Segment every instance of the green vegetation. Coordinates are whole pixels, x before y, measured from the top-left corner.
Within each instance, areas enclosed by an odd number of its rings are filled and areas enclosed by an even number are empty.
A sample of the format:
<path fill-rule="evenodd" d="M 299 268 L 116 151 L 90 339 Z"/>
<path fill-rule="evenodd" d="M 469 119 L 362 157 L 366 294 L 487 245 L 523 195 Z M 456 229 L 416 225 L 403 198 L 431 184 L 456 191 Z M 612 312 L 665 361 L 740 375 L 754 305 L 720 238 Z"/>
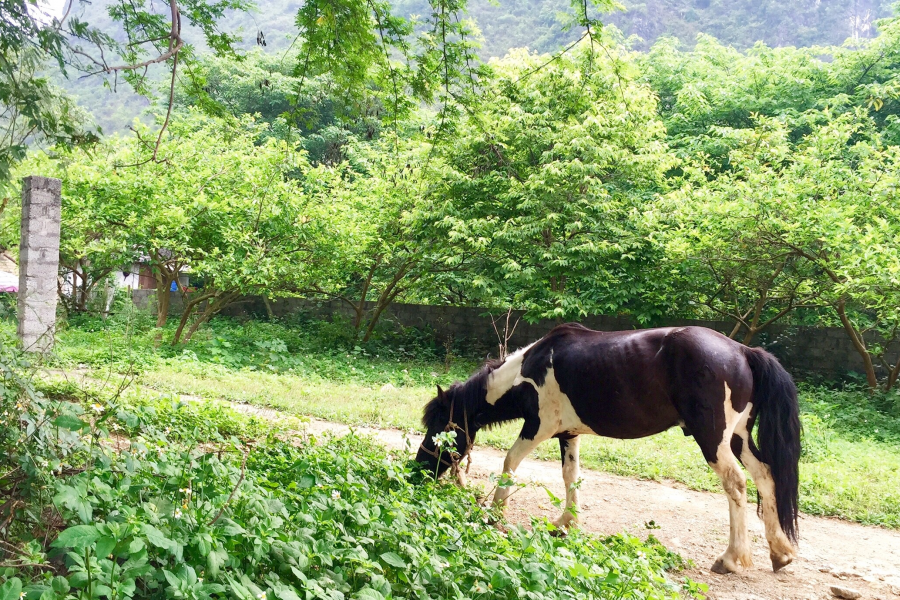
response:
<path fill-rule="evenodd" d="M 2 597 L 31 599 L 234 598 L 242 600 L 313 597 L 369 599 L 422 596 L 434 598 L 677 598 L 680 589 L 699 593 L 704 587 L 665 572 L 684 568 L 682 558 L 667 551 L 651 537 L 645 542 L 624 534 L 602 539 L 577 533 L 564 538 L 552 535 L 552 524 L 536 520 L 530 530 L 512 526 L 506 533 L 484 524 L 495 517 L 480 507 L 473 493 L 423 477 L 405 456 L 389 455 L 370 442 L 354 436 L 322 440 L 280 436 L 290 423 L 259 422 L 214 402 L 192 403 L 128 392 L 100 398 L 68 384 L 32 384 L 22 360 L 4 343 L 2 353 L 2 490 L 16 511 L 3 542 L 6 559 L 0 573 Z"/>
<path fill-rule="evenodd" d="M 161 392 L 269 406 L 295 416 L 311 416 L 350 424 L 400 428 L 406 431 L 419 431 L 422 406 L 434 395 L 435 385 L 466 379 L 478 364 L 456 357 L 471 355 L 471 348 L 446 348 L 411 330 L 402 338 L 385 335 L 365 345 L 353 341 L 350 325 L 310 321 L 287 324 L 251 321 L 242 324 L 223 318 L 198 334 L 188 347 L 173 349 L 165 344 L 154 348 L 154 330 L 148 316 L 126 328 L 120 317 L 105 322 L 92 318 L 62 332 L 57 362 L 68 369 L 85 366 L 96 380 L 105 380 L 110 374 L 138 371 L 138 383 Z M 857 386 L 840 389 L 806 385 L 800 387 L 805 449 L 801 461 L 800 507 L 807 514 L 835 516 L 863 523 L 900 529 L 900 396 L 895 391 L 873 397 Z M 679 481 L 696 490 L 719 491 L 722 484 L 704 462 L 696 443 L 677 428 L 649 439 L 622 441 L 585 436 L 581 449 L 582 465 L 620 475 Z M 477 441 L 506 450 L 519 432 L 515 424 L 480 434 Z M 558 449 L 547 443 L 536 454 L 546 460 L 558 461 Z"/>
<path fill-rule="evenodd" d="M 65 319 L 51 373 L 33 386 L 28 366 L 6 338 L 0 340 L 1 523 L 14 529 L 3 543 L 0 600 L 149 597 L 265 599 L 311 597 L 672 597 L 677 590 L 661 574 L 679 561 L 654 544 L 623 537 L 553 539 L 544 523 L 508 534 L 467 526 L 486 516 L 468 493 L 423 482 L 406 463 L 356 439 L 290 446 L 265 424 L 239 418 L 214 401 L 233 399 L 346 422 L 414 429 L 434 386 L 467 377 L 480 353 L 449 340 L 442 345 L 421 332 L 391 332 L 382 316 L 397 301 L 527 310 L 526 319 L 575 319 L 590 314 L 620 315 L 645 326 L 670 317 L 729 319 L 734 339 L 760 340 L 773 323 L 841 326 L 863 362 L 866 387 L 803 387 L 802 510 L 900 528 L 900 355 L 900 16 L 868 22 L 887 13 L 884 3 L 654 0 L 609 17 L 614 0 L 533 0 L 510 5 L 459 0 L 307 0 L 297 7 L 266 5 L 266 28 L 248 21 L 246 0 L 114 1 L 99 16 L 78 6 L 61 18 L 39 14 L 32 1 L 0 0 L 0 251 L 18 248 L 18 177 L 37 172 L 64 180 L 60 292 Z M 670 432 L 641 442 L 587 440 L 584 464 L 624 475 L 676 479 L 698 489 L 719 489 L 691 439 Z M 152 103 L 153 115 L 120 137 L 100 137 L 74 102 L 50 82 L 85 71 L 128 86 Z M 338 300 L 353 311 L 349 323 L 230 321 L 215 316 L 246 294 L 269 301 L 284 297 Z M 159 318 L 137 313 L 114 279 L 137 265 L 157 280 Z M 186 309 L 177 324 L 167 321 L 168 290 L 175 284 Z M 147 388 L 213 401 L 201 404 L 147 399 Z M 481 439 L 505 448 L 516 432 L 505 427 Z M 612 21 L 645 37 L 648 47 L 603 24 Z M 89 376 L 85 391 L 64 382 L 74 369 Z M 244 52 L 235 25 L 256 37 L 256 50 Z M 124 394 L 117 386 L 133 376 L 141 386 Z M 10 309 L 2 308 L 0 329 L 11 332 Z M 836 44 L 844 45 L 770 48 L 792 42 Z M 543 54 L 508 48 L 532 43 Z"/>

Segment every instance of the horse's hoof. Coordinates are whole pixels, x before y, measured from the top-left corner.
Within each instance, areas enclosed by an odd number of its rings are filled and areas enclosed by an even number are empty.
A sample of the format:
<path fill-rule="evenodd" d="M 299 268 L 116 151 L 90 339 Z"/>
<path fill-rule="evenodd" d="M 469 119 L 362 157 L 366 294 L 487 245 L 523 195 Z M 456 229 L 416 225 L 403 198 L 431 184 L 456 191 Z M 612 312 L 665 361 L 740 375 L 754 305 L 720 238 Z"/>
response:
<path fill-rule="evenodd" d="M 788 554 L 778 555 L 774 554 L 770 554 L 770 558 L 773 566 L 773 571 L 776 572 L 788 565 L 792 562 L 794 557 Z"/>
<path fill-rule="evenodd" d="M 549 532 L 552 537 L 563 538 L 568 537 L 568 531 L 564 528 L 557 528 Z"/>
<path fill-rule="evenodd" d="M 720 558 L 715 561 L 710 570 L 715 573 L 725 575 L 729 574 L 734 572 L 734 569 L 727 567 L 723 559 Z"/>

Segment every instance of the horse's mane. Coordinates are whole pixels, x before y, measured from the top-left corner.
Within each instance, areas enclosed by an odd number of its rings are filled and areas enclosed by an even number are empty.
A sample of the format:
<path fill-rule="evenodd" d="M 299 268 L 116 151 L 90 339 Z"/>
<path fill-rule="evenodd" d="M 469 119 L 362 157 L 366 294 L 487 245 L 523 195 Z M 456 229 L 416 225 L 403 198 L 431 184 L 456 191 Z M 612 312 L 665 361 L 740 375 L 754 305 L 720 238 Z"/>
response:
<path fill-rule="evenodd" d="M 462 410 L 462 413 L 456 412 L 458 419 L 461 414 L 474 414 L 486 394 L 486 385 L 487 379 L 493 371 L 503 364 L 504 359 L 488 359 L 481 368 L 464 382 L 454 382 L 443 395 L 439 395 L 425 405 L 422 422 L 423 426 L 428 429 L 433 425 L 440 425 L 434 422 L 448 412 L 452 401 L 454 408 L 454 412 Z"/>

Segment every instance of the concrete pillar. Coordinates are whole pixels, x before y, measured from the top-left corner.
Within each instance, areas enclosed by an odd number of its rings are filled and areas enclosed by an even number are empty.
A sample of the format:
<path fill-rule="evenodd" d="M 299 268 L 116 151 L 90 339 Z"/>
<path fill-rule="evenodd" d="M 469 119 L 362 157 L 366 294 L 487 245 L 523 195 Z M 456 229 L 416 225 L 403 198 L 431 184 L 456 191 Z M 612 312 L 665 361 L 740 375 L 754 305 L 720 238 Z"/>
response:
<path fill-rule="evenodd" d="M 19 265 L 18 318 L 18 335 L 26 351 L 47 352 L 52 348 L 55 333 L 61 213 L 61 180 L 36 176 L 30 176 L 23 179 L 23 192 Z"/>

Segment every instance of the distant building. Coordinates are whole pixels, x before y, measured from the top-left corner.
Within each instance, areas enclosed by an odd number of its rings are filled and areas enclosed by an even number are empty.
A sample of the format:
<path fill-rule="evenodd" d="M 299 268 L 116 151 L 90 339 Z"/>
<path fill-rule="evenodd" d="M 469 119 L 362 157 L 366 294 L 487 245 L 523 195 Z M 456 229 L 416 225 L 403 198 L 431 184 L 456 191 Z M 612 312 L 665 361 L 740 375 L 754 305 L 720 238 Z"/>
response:
<path fill-rule="evenodd" d="M 0 293 L 14 293 L 18 292 L 19 281 L 18 266 L 14 258 L 5 251 L 0 254 Z"/>

